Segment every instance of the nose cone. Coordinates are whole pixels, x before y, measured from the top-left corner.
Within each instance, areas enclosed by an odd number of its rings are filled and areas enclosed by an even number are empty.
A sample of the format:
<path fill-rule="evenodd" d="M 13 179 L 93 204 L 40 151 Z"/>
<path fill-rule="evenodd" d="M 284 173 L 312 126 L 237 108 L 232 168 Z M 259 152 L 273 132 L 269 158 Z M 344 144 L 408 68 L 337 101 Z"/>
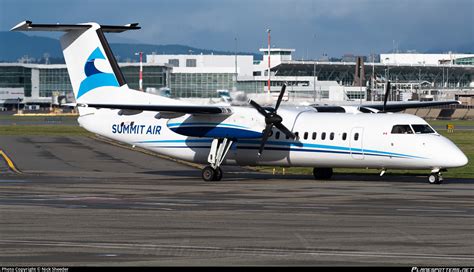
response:
<path fill-rule="evenodd" d="M 450 159 L 452 166 L 449 167 L 461 167 L 467 165 L 468 161 L 468 159 L 464 153 L 460 150 L 459 151 L 459 148 L 457 152 L 453 152 L 456 154 L 450 155 L 451 159 Z"/>
<path fill-rule="evenodd" d="M 452 168 L 465 166 L 468 162 L 468 158 L 466 156 L 456 145 L 446 138 L 443 137 L 443 150 L 442 154 L 440 154 L 442 157 L 443 162 L 443 166 L 446 168 Z"/>

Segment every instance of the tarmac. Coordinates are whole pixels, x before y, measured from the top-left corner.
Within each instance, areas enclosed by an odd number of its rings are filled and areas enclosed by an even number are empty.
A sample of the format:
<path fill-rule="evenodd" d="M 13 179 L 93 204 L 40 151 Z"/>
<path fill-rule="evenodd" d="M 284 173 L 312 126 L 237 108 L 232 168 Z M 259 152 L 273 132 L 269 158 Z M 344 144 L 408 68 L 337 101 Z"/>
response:
<path fill-rule="evenodd" d="M 441 266 L 446 267 L 473 266 L 474 259 L 474 179 L 446 179 L 442 185 L 429 185 L 425 176 L 336 175 L 331 181 L 316 181 L 310 176 L 273 175 L 255 172 L 239 167 L 224 167 L 224 179 L 220 182 L 202 182 L 200 170 L 192 166 L 88 137 L 38 136 L 0 136 L 0 147 L 21 173 L 14 173 L 0 156 L 0 266 L 211 266 L 215 265 L 368 266 Z"/>

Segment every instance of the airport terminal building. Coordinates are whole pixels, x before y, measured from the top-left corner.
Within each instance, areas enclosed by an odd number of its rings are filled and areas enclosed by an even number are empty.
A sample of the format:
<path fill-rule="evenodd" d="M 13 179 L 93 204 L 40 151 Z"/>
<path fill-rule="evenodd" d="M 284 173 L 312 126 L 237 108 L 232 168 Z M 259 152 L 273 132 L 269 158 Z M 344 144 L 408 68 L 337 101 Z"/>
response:
<path fill-rule="evenodd" d="M 283 83 L 287 83 L 288 100 L 303 102 L 331 102 L 381 100 L 386 79 L 391 80 L 393 90 L 391 100 L 405 101 L 412 100 L 434 100 L 459 99 L 466 104 L 472 104 L 474 95 L 474 54 L 380 54 L 380 62 L 366 62 L 354 60 L 338 62 L 307 60 L 294 60 L 292 56 L 294 49 L 270 48 L 270 70 L 268 66 L 268 49 L 260 49 L 263 55 L 263 61 L 256 60 L 250 55 L 205 55 L 201 54 L 171 55 L 150 54 L 146 56 L 146 61 L 143 65 L 143 91 L 185 98 L 201 98 L 218 97 L 218 90 L 233 90 L 256 94 L 270 91 L 275 94 L 279 92 Z M 12 108 L 20 105 L 34 105 L 49 106 L 66 101 L 73 101 L 72 89 L 65 64 L 50 64 L 0 63 L 0 106 Z M 119 63 L 129 87 L 139 90 L 139 63 Z M 270 89 L 267 85 L 270 72 Z"/>
<path fill-rule="evenodd" d="M 67 70 L 66 65 L 62 64 L 51 64 L 53 65 L 39 64 L 9 63 L 0 63 L 0 106 L 4 105 L 9 108 L 16 107 L 20 97 L 22 105 L 40 105 L 44 107 L 53 105 L 65 100 L 69 102 L 74 101 L 71 84 Z M 145 64 L 143 70 L 143 78 L 145 86 L 158 89 L 166 87 L 168 83 L 170 71 L 169 67 L 156 65 L 151 65 Z M 129 86 L 135 89 L 139 89 L 139 63 L 122 63 L 120 66 L 123 74 Z"/>

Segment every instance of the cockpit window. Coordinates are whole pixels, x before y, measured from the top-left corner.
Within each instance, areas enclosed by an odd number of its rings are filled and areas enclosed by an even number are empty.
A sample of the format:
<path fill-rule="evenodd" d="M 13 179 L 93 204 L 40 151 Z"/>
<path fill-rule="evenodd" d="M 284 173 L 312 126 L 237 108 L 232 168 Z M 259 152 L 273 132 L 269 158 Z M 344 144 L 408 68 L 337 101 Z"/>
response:
<path fill-rule="evenodd" d="M 412 127 L 416 134 L 426 134 L 435 133 L 435 132 L 429 125 L 423 124 L 413 124 Z"/>
<path fill-rule="evenodd" d="M 408 125 L 394 125 L 391 132 L 393 134 L 413 134 L 413 132 L 410 126 Z"/>

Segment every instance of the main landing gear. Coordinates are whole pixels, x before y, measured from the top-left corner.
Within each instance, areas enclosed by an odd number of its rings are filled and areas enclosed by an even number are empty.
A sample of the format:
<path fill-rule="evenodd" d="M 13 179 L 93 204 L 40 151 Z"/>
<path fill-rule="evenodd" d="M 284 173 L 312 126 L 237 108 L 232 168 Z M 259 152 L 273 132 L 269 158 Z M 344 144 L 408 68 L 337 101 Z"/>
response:
<path fill-rule="evenodd" d="M 324 180 L 331 179 L 331 178 L 333 174 L 333 169 L 331 168 L 314 168 L 313 171 L 314 178 L 317 180 Z"/>
<path fill-rule="evenodd" d="M 441 184 L 443 182 L 443 178 L 440 171 L 434 171 L 429 175 L 428 180 L 430 184 Z"/>
<path fill-rule="evenodd" d="M 207 166 L 202 170 L 202 176 L 203 180 L 207 182 L 214 181 L 221 181 L 223 174 L 223 172 L 220 166 L 224 160 L 227 153 L 232 145 L 233 141 L 227 138 L 221 139 L 214 139 L 212 143 L 210 152 L 208 158 L 208 162 L 211 164 Z"/>
<path fill-rule="evenodd" d="M 209 165 L 202 169 L 202 177 L 204 181 L 218 181 L 222 179 L 223 172 L 221 168 L 219 167 L 218 166 L 215 170 L 212 166 Z"/>

